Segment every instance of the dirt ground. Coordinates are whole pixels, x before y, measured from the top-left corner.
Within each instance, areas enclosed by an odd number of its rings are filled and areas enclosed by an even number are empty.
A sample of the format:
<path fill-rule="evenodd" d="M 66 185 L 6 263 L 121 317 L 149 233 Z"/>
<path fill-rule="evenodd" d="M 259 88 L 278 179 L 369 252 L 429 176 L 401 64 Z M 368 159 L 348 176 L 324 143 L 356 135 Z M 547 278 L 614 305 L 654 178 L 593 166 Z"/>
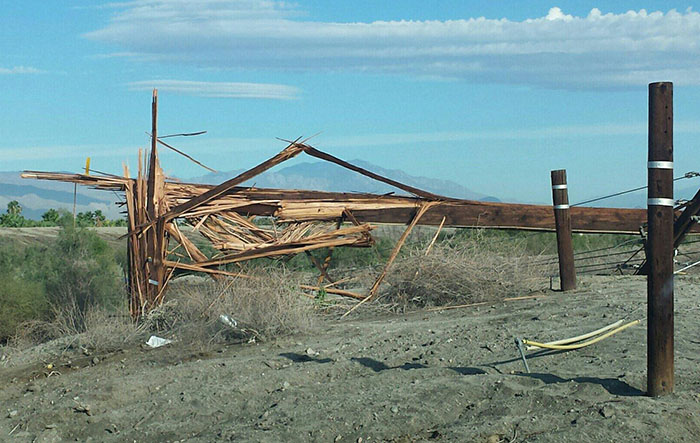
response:
<path fill-rule="evenodd" d="M 620 319 L 646 318 L 646 282 L 640 277 L 587 277 L 575 293 L 542 292 L 541 298 L 452 310 L 322 321 L 315 331 L 266 343 L 231 345 L 202 353 L 175 343 L 158 349 L 130 348 L 107 355 L 64 354 L 55 358 L 47 354 L 42 365 L 0 367 L 0 441 L 140 441 L 370 442 L 455 441 L 463 442 L 700 441 L 700 277 L 683 276 L 676 279 L 676 387 L 673 395 L 655 399 L 646 397 L 646 322 L 586 348 L 571 352 L 542 354 L 527 352 L 531 374 L 525 372 L 514 343 L 514 336 L 547 341 L 589 332 Z"/>
<path fill-rule="evenodd" d="M 44 244 L 54 240 L 58 235 L 61 229 L 60 227 L 44 227 L 14 228 L 0 227 L 0 239 L 17 242 L 24 245 Z M 101 227 L 99 228 L 87 228 L 95 231 L 101 238 L 113 246 L 123 244 L 123 237 L 127 231 L 125 227 Z"/>

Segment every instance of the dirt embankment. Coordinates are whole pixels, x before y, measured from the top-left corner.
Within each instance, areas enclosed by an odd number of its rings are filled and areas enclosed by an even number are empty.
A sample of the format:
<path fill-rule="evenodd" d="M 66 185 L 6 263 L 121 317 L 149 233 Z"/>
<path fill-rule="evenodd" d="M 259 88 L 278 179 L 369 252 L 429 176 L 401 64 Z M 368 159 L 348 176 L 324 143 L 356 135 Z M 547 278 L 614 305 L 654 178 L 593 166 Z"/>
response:
<path fill-rule="evenodd" d="M 586 278 L 574 294 L 544 293 L 542 298 L 439 312 L 419 312 L 403 316 L 323 322 L 314 333 L 281 339 L 270 343 L 228 346 L 204 353 L 175 344 L 152 350 L 130 348 L 108 355 L 64 354 L 33 366 L 0 368 L 0 441 L 317 441 L 321 442 L 500 441 L 513 442 L 536 441 L 564 442 L 599 441 L 700 441 L 700 300 L 697 296 L 700 279 L 685 277 L 676 280 L 676 394 L 657 399 L 645 397 L 646 351 L 646 324 L 634 327 L 590 347 L 566 353 L 529 354 L 530 374 L 525 373 L 513 341 L 514 336 L 547 341 L 591 331 L 620 319 L 645 318 L 646 286 L 643 277 Z"/>
<path fill-rule="evenodd" d="M 57 238 L 61 228 L 59 227 L 42 227 L 20 228 L 6 228 L 0 227 L 0 239 L 7 241 L 13 241 L 24 245 L 45 244 L 53 241 Z M 102 239 L 106 241 L 112 246 L 123 245 L 122 239 L 127 232 L 126 228 L 122 227 L 101 227 L 99 228 L 87 228 L 96 232 Z"/>

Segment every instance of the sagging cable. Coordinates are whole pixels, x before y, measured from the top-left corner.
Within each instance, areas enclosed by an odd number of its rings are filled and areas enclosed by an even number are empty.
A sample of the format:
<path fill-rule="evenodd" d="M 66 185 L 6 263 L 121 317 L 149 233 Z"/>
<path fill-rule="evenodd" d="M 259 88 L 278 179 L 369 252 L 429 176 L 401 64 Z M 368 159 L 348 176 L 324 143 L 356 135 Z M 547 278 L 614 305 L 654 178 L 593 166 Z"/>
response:
<path fill-rule="evenodd" d="M 523 339 L 522 343 L 528 346 L 528 349 L 532 348 L 530 347 L 554 350 L 573 350 L 582 348 L 599 342 L 600 341 L 639 323 L 640 323 L 640 320 L 635 320 L 621 326 L 622 321 L 617 322 L 600 329 L 584 335 L 554 342 L 544 343 Z M 577 342 L 592 337 L 606 331 L 607 332 L 592 339 L 581 343 L 575 343 Z"/>

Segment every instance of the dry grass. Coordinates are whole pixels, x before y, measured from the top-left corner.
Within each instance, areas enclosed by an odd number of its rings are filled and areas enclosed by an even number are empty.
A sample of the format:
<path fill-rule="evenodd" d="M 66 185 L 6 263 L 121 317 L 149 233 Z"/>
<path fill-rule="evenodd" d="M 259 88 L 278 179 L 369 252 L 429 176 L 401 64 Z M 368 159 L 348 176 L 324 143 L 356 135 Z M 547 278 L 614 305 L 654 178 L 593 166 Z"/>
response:
<path fill-rule="evenodd" d="M 174 284 L 169 295 L 170 300 L 150 314 L 147 320 L 153 330 L 169 334 L 176 339 L 194 343 L 209 344 L 225 341 L 252 340 L 267 340 L 281 335 L 285 335 L 310 329 L 313 323 L 314 315 L 312 301 L 300 295 L 299 284 L 300 274 L 290 272 L 284 269 L 268 268 L 255 271 L 252 279 L 236 278 L 229 278 L 218 281 L 206 280 L 195 283 Z M 221 319 L 222 315 L 228 316 L 238 324 L 235 328 L 225 324 Z"/>
<path fill-rule="evenodd" d="M 76 343 L 79 347 L 94 350 L 100 353 L 112 352 L 118 349 L 141 342 L 148 333 L 148 325 L 135 323 L 130 317 L 125 309 L 120 314 L 100 308 L 91 308 L 82 315 L 83 324 L 79 329 L 75 327 L 72 319 L 74 314 L 69 311 L 63 315 L 59 315 L 54 322 L 59 328 L 61 337 L 72 336 L 76 338 Z"/>
<path fill-rule="evenodd" d="M 256 270 L 254 279 L 231 278 L 216 282 L 208 279 L 186 279 L 182 282 L 174 282 L 167 302 L 138 324 L 132 322 L 125 307 L 117 312 L 95 307 L 82 312 L 74 306 L 65 306 L 55 312 L 55 318 L 51 322 L 35 321 L 23 324 L 19 332 L 7 345 L 0 347 L 0 367 L 27 364 L 83 350 L 98 354 L 109 353 L 122 348 L 144 343 L 153 334 L 177 341 L 176 346 L 203 348 L 221 343 L 271 339 L 283 335 L 309 330 L 314 322 L 315 311 L 313 300 L 303 297 L 299 288 L 300 274 L 277 268 Z M 220 315 L 227 315 L 238 323 L 234 329 L 220 321 Z"/>
<path fill-rule="evenodd" d="M 144 341 L 148 334 L 148 325 L 133 323 L 126 310 L 120 314 L 102 307 L 91 307 L 85 312 L 77 312 L 74 308 L 65 307 L 55 311 L 55 318 L 51 321 L 33 321 L 22 324 L 17 333 L 6 345 L 0 348 L 1 359 L 0 366 L 15 366 L 21 364 L 30 364 L 40 361 L 49 361 L 60 356 L 83 351 L 91 353 L 106 354 Z"/>
<path fill-rule="evenodd" d="M 544 287 L 545 271 L 542 267 L 533 265 L 533 257 L 526 254 L 524 247 L 511 239 L 495 238 L 477 234 L 458 241 L 448 241 L 435 245 L 426 257 L 424 248 L 414 248 L 398 259 L 387 276 L 387 282 L 381 298 L 386 302 L 394 303 L 402 308 L 436 306 L 496 300 L 511 296 L 521 295 Z"/>

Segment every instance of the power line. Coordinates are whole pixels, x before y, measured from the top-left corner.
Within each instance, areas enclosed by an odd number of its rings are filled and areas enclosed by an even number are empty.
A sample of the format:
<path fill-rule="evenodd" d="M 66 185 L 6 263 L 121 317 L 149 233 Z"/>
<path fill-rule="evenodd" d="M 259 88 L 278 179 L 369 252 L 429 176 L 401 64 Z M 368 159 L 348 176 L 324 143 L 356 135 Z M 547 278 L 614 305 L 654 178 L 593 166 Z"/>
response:
<path fill-rule="evenodd" d="M 605 266 L 616 265 L 620 264 L 619 262 L 615 261 L 614 262 L 598 263 L 589 264 L 585 265 L 581 265 L 576 267 L 578 269 L 585 269 L 595 267 L 600 267 Z M 640 258 L 632 260 L 624 263 L 633 262 L 644 261 L 644 259 Z"/>
<path fill-rule="evenodd" d="M 575 258 L 575 260 L 580 260 L 578 261 L 587 260 L 598 258 L 608 257 L 633 253 L 637 254 L 638 250 L 626 250 L 628 251 L 623 251 L 606 254 L 603 254 L 589 257 Z"/>
<path fill-rule="evenodd" d="M 581 251 L 577 253 L 574 253 L 574 260 L 586 260 L 596 258 L 612 256 L 617 255 L 622 255 L 634 252 L 634 250 L 621 251 L 607 254 L 603 254 L 595 256 L 587 256 L 587 254 L 609 250 L 615 249 L 625 245 L 632 242 L 636 242 L 641 241 L 638 239 L 632 239 L 615 246 L 604 247 L 587 251 Z M 549 258 L 529 263 L 532 265 L 539 265 L 552 264 L 556 262 L 557 258 L 558 257 L 554 256 Z"/>
<path fill-rule="evenodd" d="M 642 186 L 639 187 L 623 191 L 600 197 L 569 205 L 572 207 L 578 206 L 610 198 L 634 192 L 645 189 L 649 186 Z M 673 181 L 677 181 L 683 179 L 687 179 L 700 176 L 700 173 L 693 171 L 691 171 L 684 174 L 683 176 L 674 178 Z"/>

